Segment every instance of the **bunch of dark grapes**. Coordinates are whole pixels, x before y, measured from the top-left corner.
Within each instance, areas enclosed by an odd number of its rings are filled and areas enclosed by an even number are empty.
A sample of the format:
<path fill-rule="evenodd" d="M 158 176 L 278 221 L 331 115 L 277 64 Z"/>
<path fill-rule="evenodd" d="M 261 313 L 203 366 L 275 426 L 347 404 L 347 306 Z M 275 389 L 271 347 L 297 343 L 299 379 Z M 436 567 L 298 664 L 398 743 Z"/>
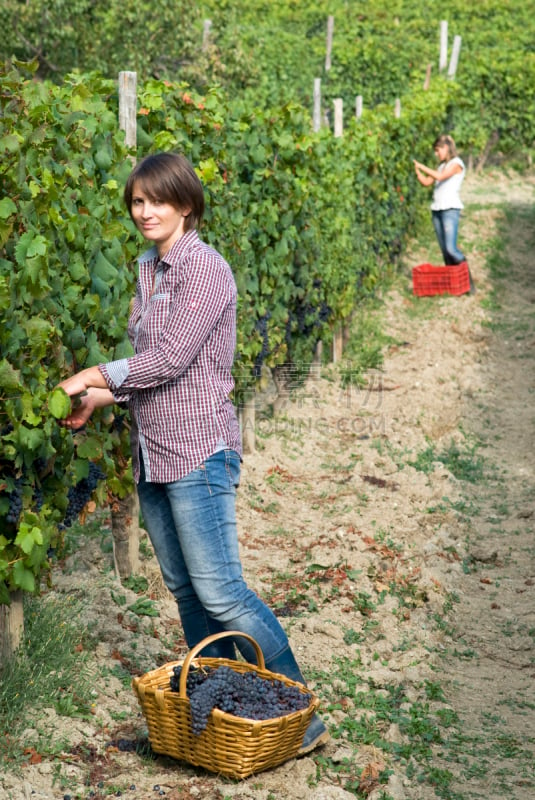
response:
<path fill-rule="evenodd" d="M 104 478 L 105 474 L 100 467 L 91 462 L 89 466 L 89 474 L 75 485 L 69 489 L 68 496 L 68 505 L 63 523 L 63 527 L 70 527 L 89 501 L 100 480 Z"/>
<path fill-rule="evenodd" d="M 323 301 L 317 307 L 309 302 L 301 303 L 296 307 L 295 311 L 290 313 L 288 325 L 289 325 L 288 331 L 290 330 L 293 322 L 297 322 L 297 333 L 301 336 L 309 337 L 314 330 L 322 327 L 331 315 L 332 309 Z"/>
<path fill-rule="evenodd" d="M 237 717 L 256 720 L 263 720 L 276 718 L 307 708 L 310 701 L 309 697 L 296 686 L 288 685 L 281 681 L 262 678 L 254 671 L 238 672 L 225 665 L 206 673 L 188 692 L 193 733 L 198 736 L 206 727 L 210 713 L 215 708 Z"/>
<path fill-rule="evenodd" d="M 126 420 L 126 415 L 123 413 L 115 413 L 114 416 L 113 421 L 111 426 L 112 430 L 120 434 L 123 430 L 125 426 Z"/>
<path fill-rule="evenodd" d="M 22 500 L 23 494 L 23 483 L 22 478 L 17 478 L 15 481 L 15 487 L 9 494 L 9 505 L 8 512 L 6 516 L 6 522 L 12 524 L 17 524 L 21 513 L 23 504 Z"/>
<path fill-rule="evenodd" d="M 34 462 L 32 473 L 25 467 L 22 468 L 22 474 L 15 478 L 12 469 L 9 469 L 9 476 L 13 479 L 14 487 L 11 491 L 6 492 L 9 501 L 9 505 L 5 520 L 8 524 L 17 525 L 19 522 L 21 513 L 23 509 L 23 502 L 24 486 L 26 485 L 28 492 L 28 484 L 32 484 L 33 497 L 32 510 L 38 511 L 42 508 L 44 501 L 44 497 L 39 475 L 46 469 L 46 461 L 42 459 L 38 459 Z"/>
<path fill-rule="evenodd" d="M 39 486 L 34 486 L 34 511 L 38 511 L 42 508 L 44 501 L 43 489 Z"/>
<path fill-rule="evenodd" d="M 201 684 L 212 671 L 212 669 L 208 667 L 209 668 L 197 669 L 190 669 L 187 676 L 186 685 L 186 693 L 189 698 L 194 689 Z M 170 679 L 170 687 L 172 691 L 178 692 L 181 673 L 182 671 L 182 665 L 178 665 L 173 668 L 173 673 Z"/>

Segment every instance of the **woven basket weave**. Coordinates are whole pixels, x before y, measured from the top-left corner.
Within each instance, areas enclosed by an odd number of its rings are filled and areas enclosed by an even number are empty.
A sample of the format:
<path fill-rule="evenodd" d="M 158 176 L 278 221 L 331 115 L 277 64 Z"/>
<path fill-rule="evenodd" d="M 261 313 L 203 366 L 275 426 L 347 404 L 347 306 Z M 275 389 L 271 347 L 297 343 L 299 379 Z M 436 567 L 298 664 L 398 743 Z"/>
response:
<path fill-rule="evenodd" d="M 237 631 L 230 631 L 208 637 L 191 649 L 184 661 L 172 662 L 134 679 L 132 684 L 147 722 L 150 743 L 154 752 L 166 755 L 226 776 L 240 779 L 275 766 L 297 755 L 309 723 L 320 702 L 303 684 L 292 681 L 285 676 L 266 670 L 263 654 L 258 644 L 252 637 Z M 311 699 L 307 708 L 284 716 L 260 721 L 240 718 L 217 709 L 212 710 L 205 730 L 199 735 L 193 734 L 191 726 L 190 702 L 186 694 L 187 675 L 192 665 L 196 667 L 211 667 L 227 666 L 239 672 L 254 671 L 262 678 L 281 681 L 288 686 L 295 685 Z M 255 650 L 258 665 L 221 658 L 195 657 L 209 644 L 227 636 L 248 638 Z M 178 692 L 170 690 L 170 680 L 174 667 L 182 666 Z"/>

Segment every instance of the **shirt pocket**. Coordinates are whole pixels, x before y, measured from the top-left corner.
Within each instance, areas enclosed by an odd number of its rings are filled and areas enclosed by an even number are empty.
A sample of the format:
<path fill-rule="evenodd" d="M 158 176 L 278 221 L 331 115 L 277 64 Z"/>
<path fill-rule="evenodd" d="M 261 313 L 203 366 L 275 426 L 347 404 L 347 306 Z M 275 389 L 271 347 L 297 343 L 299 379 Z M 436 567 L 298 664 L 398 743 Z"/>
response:
<path fill-rule="evenodd" d="M 138 343 L 138 352 L 142 351 L 154 346 L 158 343 L 163 328 L 170 314 L 172 301 L 172 294 L 163 292 L 157 292 L 151 296 L 144 310 L 143 309 L 139 323 L 137 345 Z"/>

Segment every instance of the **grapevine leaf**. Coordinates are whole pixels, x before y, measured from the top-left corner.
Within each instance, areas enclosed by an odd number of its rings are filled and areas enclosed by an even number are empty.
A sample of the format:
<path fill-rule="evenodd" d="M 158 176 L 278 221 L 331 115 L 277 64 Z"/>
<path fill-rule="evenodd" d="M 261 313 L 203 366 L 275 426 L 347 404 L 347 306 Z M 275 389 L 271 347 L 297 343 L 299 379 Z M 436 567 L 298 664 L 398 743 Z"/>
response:
<path fill-rule="evenodd" d="M 35 579 L 34 575 L 30 570 L 26 569 L 22 561 L 18 560 L 13 566 L 13 580 L 16 587 L 32 593 L 35 589 Z"/>
<path fill-rule="evenodd" d="M 24 553 L 29 554 L 33 549 L 35 545 L 41 545 L 43 542 L 43 538 L 41 530 L 37 526 L 31 527 L 25 523 L 21 523 L 20 527 L 15 540 L 15 544 L 19 546 Z"/>
<path fill-rule="evenodd" d="M 21 388 L 20 372 L 12 367 L 6 359 L 2 359 L 0 362 L 0 388 L 8 391 Z"/>
<path fill-rule="evenodd" d="M 45 255 L 47 248 L 47 242 L 44 236 L 27 231 L 20 238 L 15 248 L 16 260 L 19 265 L 23 266 L 27 259 L 33 258 L 38 255 Z"/>
<path fill-rule="evenodd" d="M 21 397 L 22 412 L 21 415 L 21 419 L 34 427 L 40 425 L 42 421 L 41 416 L 35 413 L 33 406 L 33 395 L 27 390 Z"/>
<path fill-rule="evenodd" d="M 125 338 L 115 348 L 113 352 L 113 356 L 114 360 L 118 360 L 124 358 L 132 356 L 134 352 L 131 344 L 129 340 Z"/>
<path fill-rule="evenodd" d="M 8 197 L 4 197 L 0 202 L 0 219 L 6 219 L 18 210 L 14 202 Z"/>
<path fill-rule="evenodd" d="M 117 278 L 117 269 L 104 255 L 101 250 L 99 251 L 91 268 L 91 276 L 99 279 L 105 284 L 106 292 L 109 291 L 109 285 Z"/>
<path fill-rule="evenodd" d="M 71 402 L 70 398 L 64 390 L 60 387 L 56 387 L 49 395 L 48 400 L 48 408 L 53 417 L 57 419 L 63 419 L 67 417 L 71 410 Z"/>
<path fill-rule="evenodd" d="M 81 440 L 77 446 L 77 453 L 80 458 L 94 459 L 102 457 L 102 445 L 101 438 L 96 436 L 87 436 Z"/>
<path fill-rule="evenodd" d="M 28 320 L 25 324 L 25 331 L 32 345 L 38 345 L 48 342 L 55 331 L 54 327 L 48 320 L 36 317 L 35 317 Z"/>
<path fill-rule="evenodd" d="M 17 431 L 20 444 L 25 448 L 31 451 L 34 451 L 40 447 L 45 438 L 41 429 L 35 428 L 30 429 L 23 425 L 20 425 Z"/>
<path fill-rule="evenodd" d="M 0 139 L 0 147 L 3 152 L 8 153 L 14 153 L 20 151 L 20 142 L 19 137 L 14 134 L 10 135 L 4 136 Z"/>

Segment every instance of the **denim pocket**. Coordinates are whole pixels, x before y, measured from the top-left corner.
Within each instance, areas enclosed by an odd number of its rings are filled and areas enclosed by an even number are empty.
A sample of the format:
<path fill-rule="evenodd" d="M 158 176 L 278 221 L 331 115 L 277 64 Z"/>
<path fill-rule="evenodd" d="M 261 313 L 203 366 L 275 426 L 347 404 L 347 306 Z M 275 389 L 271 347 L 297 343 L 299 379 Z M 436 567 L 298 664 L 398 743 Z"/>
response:
<path fill-rule="evenodd" d="M 229 449 L 224 450 L 225 456 L 225 460 L 227 472 L 232 485 L 236 488 L 240 485 L 241 461 L 239 454 L 236 451 Z"/>

